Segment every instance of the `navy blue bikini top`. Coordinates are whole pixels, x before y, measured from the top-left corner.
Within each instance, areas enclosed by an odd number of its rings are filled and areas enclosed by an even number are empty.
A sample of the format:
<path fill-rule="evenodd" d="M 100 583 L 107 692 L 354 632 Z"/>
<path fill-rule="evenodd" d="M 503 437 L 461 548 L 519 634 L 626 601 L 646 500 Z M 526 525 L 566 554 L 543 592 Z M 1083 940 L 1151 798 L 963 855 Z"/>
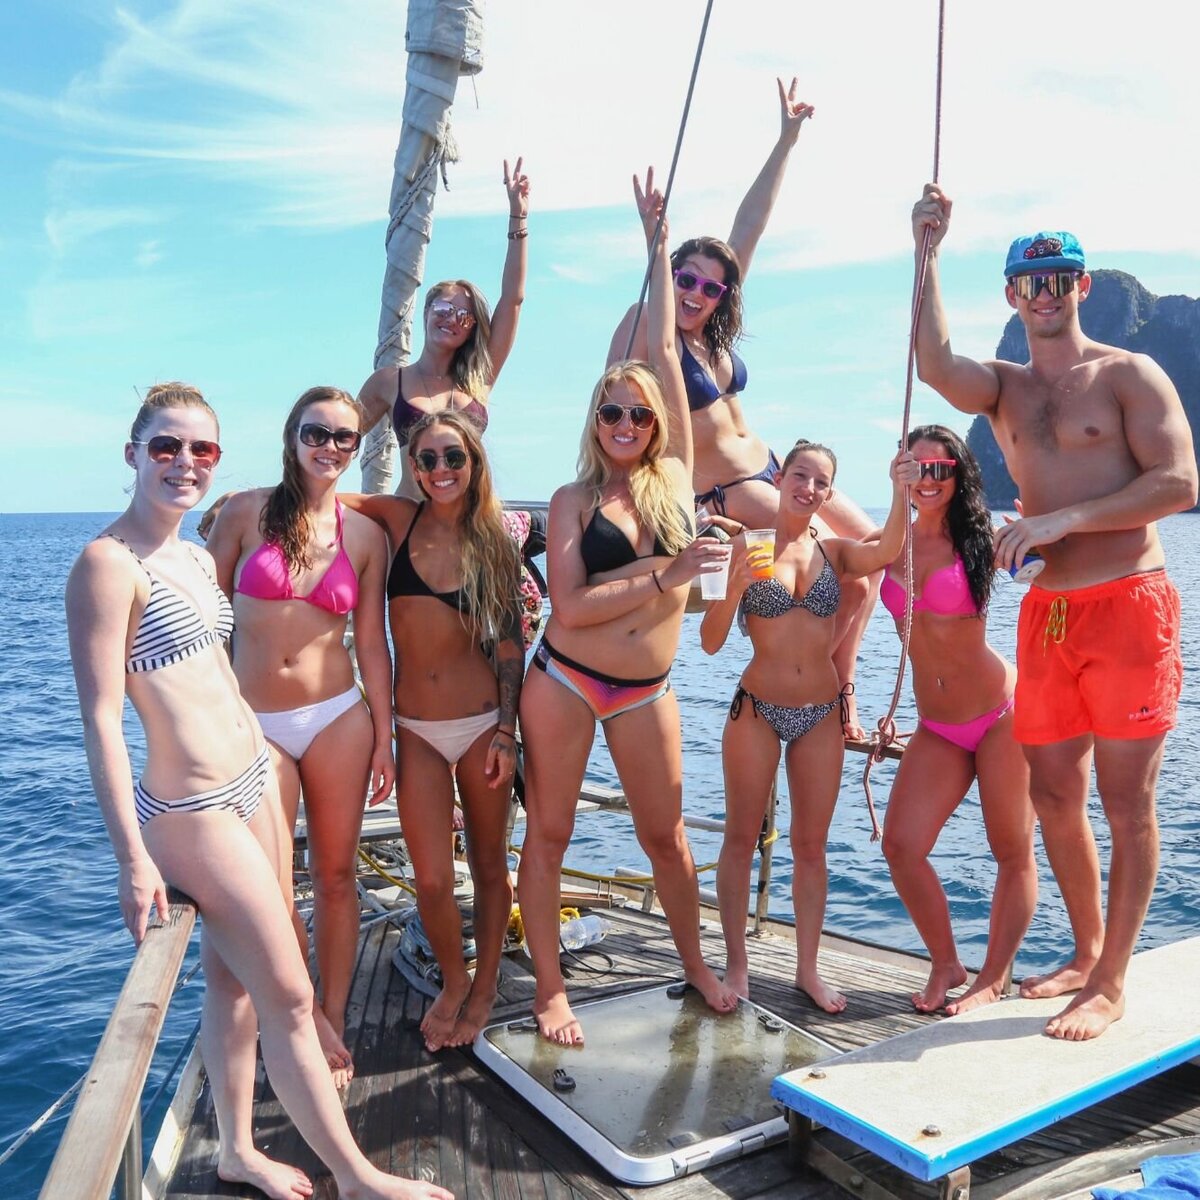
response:
<path fill-rule="evenodd" d="M 700 411 L 710 406 L 726 394 L 737 394 L 745 388 L 747 380 L 747 370 L 744 362 L 735 351 L 730 351 L 732 370 L 729 388 L 723 393 L 713 377 L 690 351 L 686 343 L 681 339 L 682 352 L 680 362 L 690 412 Z"/>
<path fill-rule="evenodd" d="M 588 576 L 617 569 L 646 557 L 665 556 L 669 554 L 656 534 L 653 547 L 649 555 L 638 555 L 626 534 L 597 508 L 594 512 L 580 540 L 580 551 Z"/>
<path fill-rule="evenodd" d="M 819 541 L 817 545 L 825 561 L 818 576 L 802 599 L 795 598 L 781 582 L 774 578 L 756 580 L 746 589 L 741 602 L 742 609 L 747 614 L 770 618 L 781 616 L 800 606 L 818 617 L 827 618 L 836 615 L 840 601 L 840 584 Z"/>
<path fill-rule="evenodd" d="M 393 559 L 386 583 L 386 593 L 388 600 L 400 597 L 423 596 L 437 599 L 463 613 L 469 613 L 469 599 L 461 587 L 450 592 L 440 593 L 433 591 L 415 570 L 408 548 L 409 540 L 424 507 L 425 502 L 421 502 L 405 536 Z"/>

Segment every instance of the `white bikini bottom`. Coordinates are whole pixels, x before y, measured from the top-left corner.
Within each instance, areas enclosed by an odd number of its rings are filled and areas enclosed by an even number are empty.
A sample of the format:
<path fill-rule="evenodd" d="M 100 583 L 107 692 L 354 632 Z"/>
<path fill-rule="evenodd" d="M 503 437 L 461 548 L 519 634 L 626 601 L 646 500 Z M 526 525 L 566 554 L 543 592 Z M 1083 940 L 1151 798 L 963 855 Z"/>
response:
<path fill-rule="evenodd" d="M 255 713 L 265 736 L 298 762 L 302 758 L 314 739 L 338 718 L 360 701 L 362 695 L 356 685 L 342 694 L 317 703 L 279 712 Z"/>
<path fill-rule="evenodd" d="M 451 765 L 457 763 L 477 739 L 488 730 L 499 725 L 499 708 L 489 712 L 462 718 L 432 721 L 405 717 L 393 713 L 396 725 L 417 735 L 434 749 Z"/>

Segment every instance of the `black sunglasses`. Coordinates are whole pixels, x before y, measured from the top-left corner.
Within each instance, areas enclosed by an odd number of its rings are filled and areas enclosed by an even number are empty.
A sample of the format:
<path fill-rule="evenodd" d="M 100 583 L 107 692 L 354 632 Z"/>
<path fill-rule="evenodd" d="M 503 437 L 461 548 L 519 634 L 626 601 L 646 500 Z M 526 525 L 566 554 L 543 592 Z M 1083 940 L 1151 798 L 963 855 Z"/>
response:
<path fill-rule="evenodd" d="M 1044 286 L 1052 298 L 1058 299 L 1074 291 L 1080 273 L 1072 271 L 1057 271 L 1059 272 L 1022 274 L 1011 277 L 1009 281 L 1017 297 L 1027 301 L 1035 299 Z"/>
<path fill-rule="evenodd" d="M 216 465 L 222 454 L 221 447 L 216 441 L 203 439 L 186 442 L 182 439 L 169 435 L 158 435 L 146 441 L 133 440 L 130 444 L 146 446 L 150 459 L 160 463 L 174 460 L 181 454 L 185 446 L 189 447 L 194 463 L 198 466 L 210 468 Z"/>
<path fill-rule="evenodd" d="M 600 405 L 596 410 L 596 417 L 599 423 L 607 427 L 614 427 L 620 424 L 623 416 L 628 413 L 631 425 L 636 429 L 643 430 L 651 428 L 656 420 L 655 412 L 649 407 L 640 405 L 626 406 L 611 402 Z"/>
<path fill-rule="evenodd" d="M 436 469 L 439 461 L 443 461 L 447 469 L 454 471 L 462 470 L 468 464 L 468 454 L 464 449 L 451 447 L 441 454 L 429 449 L 418 451 L 412 457 L 417 468 L 424 473 L 430 473 Z"/>
<path fill-rule="evenodd" d="M 343 428 L 335 431 L 319 423 L 306 423 L 300 426 L 299 439 L 305 445 L 316 448 L 322 447 L 332 440 L 337 450 L 345 452 L 356 452 L 360 446 L 362 435 L 359 431 Z"/>

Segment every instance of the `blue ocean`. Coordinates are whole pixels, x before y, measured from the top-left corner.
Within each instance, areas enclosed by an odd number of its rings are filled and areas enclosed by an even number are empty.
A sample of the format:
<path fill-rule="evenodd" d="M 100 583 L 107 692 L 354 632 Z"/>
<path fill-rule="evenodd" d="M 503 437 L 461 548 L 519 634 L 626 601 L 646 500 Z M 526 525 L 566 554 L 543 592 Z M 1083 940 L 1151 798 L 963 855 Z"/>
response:
<path fill-rule="evenodd" d="M 66 574 L 81 546 L 107 523 L 102 514 L 0 515 L 4 568 L 0 582 L 5 667 L 0 675 L 0 711 L 6 713 L 0 776 L 9 850 L 0 865 L 0 1152 L 84 1073 L 134 953 L 115 901 L 115 869 L 88 780 L 65 634 L 62 597 Z M 1163 865 L 1141 943 L 1144 949 L 1195 933 L 1200 926 L 1200 822 L 1195 804 L 1194 767 L 1200 751 L 1200 676 L 1186 676 L 1179 726 L 1169 741 L 1159 789 Z M 878 843 L 872 844 L 861 782 L 863 758 L 849 754 L 829 844 L 830 890 L 827 924 L 832 930 L 902 948 L 921 948 L 892 888 Z M 723 816 L 719 747 L 728 702 L 749 650 L 735 632 L 721 654 L 708 659 L 698 647 L 698 617 L 688 616 L 673 679 L 683 713 L 686 811 L 695 815 Z M 983 960 L 990 893 L 994 877 L 976 798 L 972 794 L 946 826 L 935 859 L 946 886 L 964 961 L 975 966 Z M 646 867 L 626 818 L 611 812 L 581 815 L 567 864 L 593 870 Z M 1193 516 L 1178 516 L 1160 526 L 1175 581 L 1184 598 L 1185 663 L 1200 662 L 1200 559 Z M 895 680 L 898 646 L 890 619 L 877 611 L 864 642 L 858 680 L 860 716 L 869 729 L 884 712 Z M 1039 847 L 1042 881 L 1038 910 L 1017 964 L 1017 976 L 1051 967 L 1070 946 L 1069 930 L 1057 891 Z M 0 1167 L 0 1194 L 22 1197 L 36 1195 L 65 1121 L 64 1111 Z M 189 1037 L 199 1013 L 200 980 L 176 994 L 146 1093 L 153 1094 Z M 992 642 L 1011 656 L 1022 587 L 1000 580 L 989 618 Z M 773 914 L 789 916 L 790 864 L 785 837 L 777 843 L 770 904 Z M 593 754 L 590 775 L 595 783 L 619 786 L 601 743 Z M 710 864 L 718 856 L 719 836 L 693 832 L 696 861 Z M 877 803 L 885 806 L 893 767 L 885 762 L 872 773 Z M 127 733 L 136 765 L 143 747 L 137 721 L 127 712 Z M 916 724 L 911 700 L 904 701 L 897 720 L 902 731 Z M 780 828 L 789 824 L 786 788 L 781 777 Z M 148 1131 L 155 1128 L 165 1097 L 149 1116 Z"/>

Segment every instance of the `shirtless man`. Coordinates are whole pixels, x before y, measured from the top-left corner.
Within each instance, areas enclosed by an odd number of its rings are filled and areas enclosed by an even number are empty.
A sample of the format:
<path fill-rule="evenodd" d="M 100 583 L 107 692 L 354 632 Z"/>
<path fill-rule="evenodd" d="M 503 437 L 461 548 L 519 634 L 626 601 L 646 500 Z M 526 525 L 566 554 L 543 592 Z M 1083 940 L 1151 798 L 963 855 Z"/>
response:
<path fill-rule="evenodd" d="M 1167 731 L 1173 728 L 1181 677 L 1178 594 L 1165 575 L 1164 554 L 1153 522 L 1197 503 L 1197 471 L 1190 430 L 1175 388 L 1152 359 L 1087 339 L 1080 327 L 1078 310 L 1091 288 L 1081 247 L 1071 233 L 1040 233 L 1012 242 L 1005 269 L 1007 298 L 1026 328 L 1031 358 L 1024 367 L 997 360 L 980 363 L 952 353 L 940 291 L 937 249 L 948 227 L 952 203 L 936 185 L 927 185 L 911 221 L 919 255 L 926 228 L 932 233 L 917 345 L 918 375 L 963 413 L 987 415 L 1020 493 L 1021 518 L 996 531 L 996 566 L 1007 570 L 1037 546 L 1046 566 L 1021 606 L 1014 732 L 1031 765 L 1031 792 L 1047 853 L 1066 905 L 1075 943 L 1073 959 L 1049 974 L 1024 980 L 1020 995 L 1035 998 L 1077 993 L 1046 1026 L 1047 1035 L 1069 1040 L 1093 1039 L 1123 1015 L 1124 975 L 1151 898 L 1158 864 L 1155 789 Z M 1112 857 L 1105 922 L 1098 857 L 1085 806 L 1093 757 L 1100 798 L 1111 829 Z"/>

